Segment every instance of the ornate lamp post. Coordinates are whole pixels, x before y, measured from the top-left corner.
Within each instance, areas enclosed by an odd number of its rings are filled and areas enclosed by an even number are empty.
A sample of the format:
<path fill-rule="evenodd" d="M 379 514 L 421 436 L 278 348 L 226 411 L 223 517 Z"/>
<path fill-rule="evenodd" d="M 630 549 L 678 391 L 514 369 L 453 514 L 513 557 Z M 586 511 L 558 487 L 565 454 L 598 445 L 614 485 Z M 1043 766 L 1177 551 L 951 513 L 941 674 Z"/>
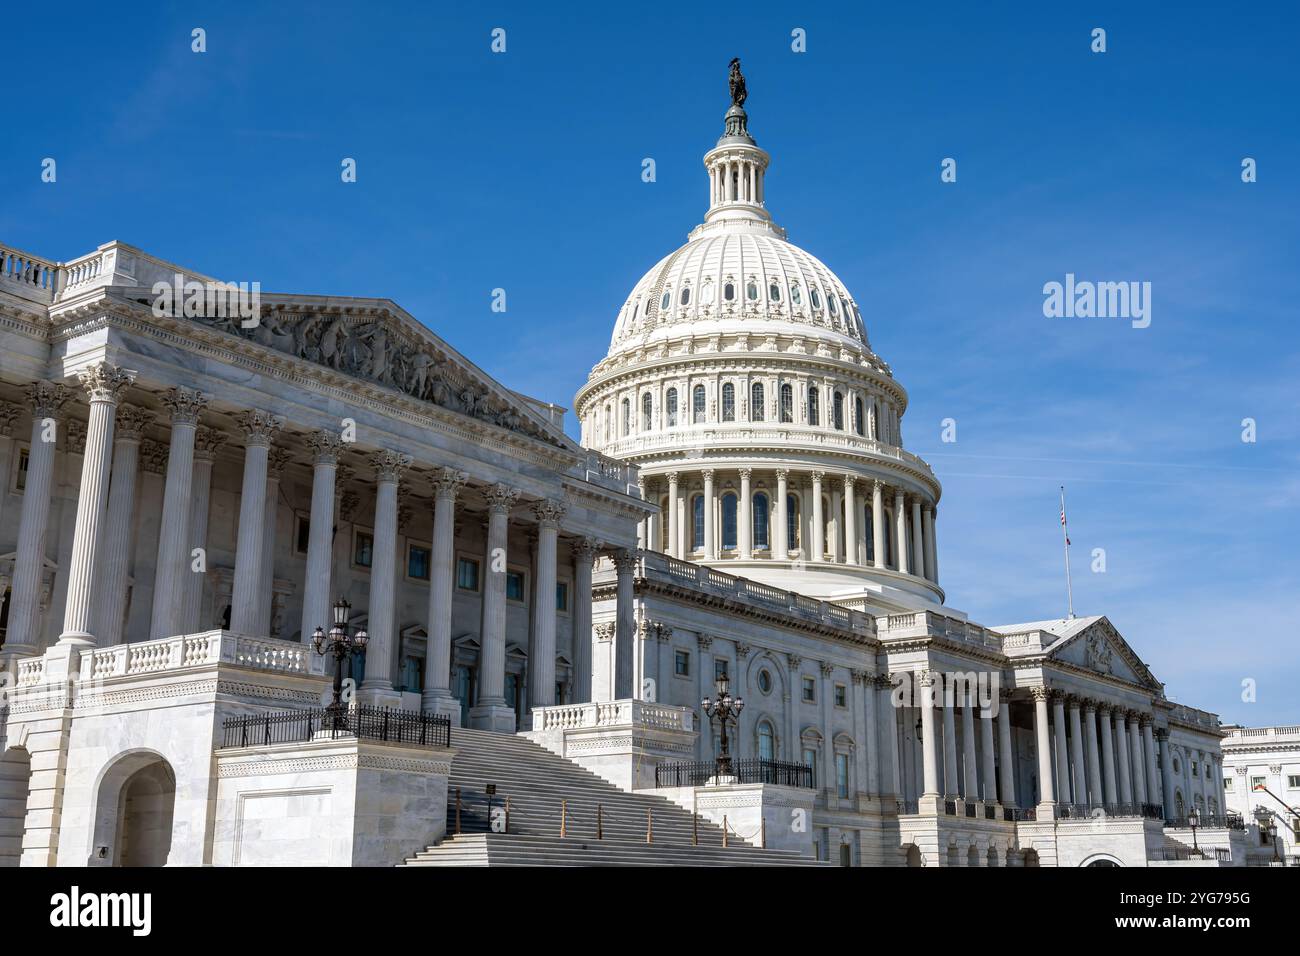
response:
<path fill-rule="evenodd" d="M 326 708 L 335 729 L 340 725 L 345 709 L 341 699 L 344 660 L 349 664 L 349 677 L 351 673 L 351 657 L 364 653 L 368 642 L 368 633 L 362 628 L 353 633 L 349 626 L 351 604 L 341 597 L 333 606 L 333 625 L 328 634 L 318 625 L 313 634 L 313 646 L 319 655 L 332 654 L 336 662 L 334 674 L 332 703 Z"/>
<path fill-rule="evenodd" d="M 729 722 L 735 722 L 738 728 L 738 719 L 745 702 L 740 698 L 732 698 L 728 691 L 728 677 L 724 674 L 717 682 L 717 700 L 707 697 L 702 700 L 701 705 L 711 724 L 716 717 L 720 725 L 720 751 L 716 758 L 715 773 L 719 778 L 732 776 L 732 768 L 727 729 Z"/>
<path fill-rule="evenodd" d="M 1270 819 L 1267 829 L 1270 841 L 1273 847 L 1275 861 L 1281 862 L 1277 841 L 1278 829 L 1275 817 Z"/>
<path fill-rule="evenodd" d="M 1194 805 L 1188 812 L 1188 821 L 1192 832 L 1194 844 L 1194 853 L 1199 854 L 1196 832 L 1200 823 L 1200 816 L 1198 811 Z"/>

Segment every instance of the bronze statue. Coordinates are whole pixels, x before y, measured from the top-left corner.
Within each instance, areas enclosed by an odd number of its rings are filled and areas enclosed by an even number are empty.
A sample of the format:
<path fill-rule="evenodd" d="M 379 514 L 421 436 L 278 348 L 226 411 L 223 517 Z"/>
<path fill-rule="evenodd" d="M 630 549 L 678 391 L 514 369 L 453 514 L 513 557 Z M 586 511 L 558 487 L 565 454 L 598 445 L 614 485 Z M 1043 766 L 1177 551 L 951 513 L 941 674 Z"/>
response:
<path fill-rule="evenodd" d="M 729 66 L 729 88 L 733 105 L 743 108 L 747 95 L 745 79 L 740 69 L 740 61 L 738 57 L 732 59 Z"/>

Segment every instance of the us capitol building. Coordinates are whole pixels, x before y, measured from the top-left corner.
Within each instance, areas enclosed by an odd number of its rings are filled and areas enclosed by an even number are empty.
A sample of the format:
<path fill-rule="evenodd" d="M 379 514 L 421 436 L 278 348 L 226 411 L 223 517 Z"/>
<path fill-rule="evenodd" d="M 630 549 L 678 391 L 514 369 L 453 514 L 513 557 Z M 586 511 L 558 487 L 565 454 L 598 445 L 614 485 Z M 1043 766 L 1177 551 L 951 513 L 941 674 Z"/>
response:
<path fill-rule="evenodd" d="M 609 350 L 574 399 L 582 441 L 566 436 L 563 409 L 509 390 L 391 300 L 265 293 L 250 321 L 220 306 L 230 286 L 117 241 L 63 263 L 0 246 L 0 660 L 3 664 L 0 864 L 37 866 L 595 864 L 965 866 L 1245 865 L 1244 825 L 1226 810 L 1218 717 L 1168 700 L 1163 686 L 1104 615 L 986 627 L 947 604 L 939 572 L 939 480 L 902 440 L 908 394 L 870 344 L 860 303 L 825 264 L 790 242 L 769 211 L 765 179 L 771 158 L 749 133 L 744 79 L 734 62 L 723 136 L 703 157 L 709 199 L 703 222 L 638 282 L 618 312 Z"/>

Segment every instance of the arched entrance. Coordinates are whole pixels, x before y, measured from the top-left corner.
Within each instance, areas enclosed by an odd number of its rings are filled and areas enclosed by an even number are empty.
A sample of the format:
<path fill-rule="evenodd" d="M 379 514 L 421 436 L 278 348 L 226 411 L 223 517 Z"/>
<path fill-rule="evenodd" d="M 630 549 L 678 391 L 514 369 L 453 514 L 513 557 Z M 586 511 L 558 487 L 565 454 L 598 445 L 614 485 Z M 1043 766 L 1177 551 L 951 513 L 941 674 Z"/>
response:
<path fill-rule="evenodd" d="M 914 844 L 908 844 L 906 847 L 906 865 L 909 867 L 922 867 L 923 863 L 921 853 L 918 847 Z"/>
<path fill-rule="evenodd" d="M 25 749 L 15 747 L 4 751 L 0 758 L 0 867 L 19 866 L 30 781 L 30 756 Z"/>
<path fill-rule="evenodd" d="M 1099 854 L 1084 861 L 1081 865 L 1084 867 L 1121 867 L 1122 863 L 1115 857 L 1108 855 Z"/>
<path fill-rule="evenodd" d="M 102 775 L 97 794 L 94 841 L 89 865 L 135 867 L 164 866 L 171 848 L 175 798 L 175 775 L 169 763 L 158 754 L 151 751 L 137 751 L 119 757 Z"/>

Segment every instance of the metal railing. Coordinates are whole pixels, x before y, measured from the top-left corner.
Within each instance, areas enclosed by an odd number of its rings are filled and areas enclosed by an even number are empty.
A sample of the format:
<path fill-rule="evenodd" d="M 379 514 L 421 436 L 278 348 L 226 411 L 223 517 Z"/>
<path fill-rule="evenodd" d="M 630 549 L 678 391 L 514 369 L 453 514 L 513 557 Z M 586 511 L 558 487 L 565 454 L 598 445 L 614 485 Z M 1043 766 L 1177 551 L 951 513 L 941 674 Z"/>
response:
<path fill-rule="evenodd" d="M 1030 822 L 1036 820 L 1036 808 L 1003 807 L 1003 820 L 1007 822 Z"/>
<path fill-rule="evenodd" d="M 1165 846 L 1152 850 L 1152 860 L 1169 862 L 1213 859 L 1219 862 L 1231 862 L 1231 853 L 1230 848 L 1222 847 L 1195 848 Z"/>
<path fill-rule="evenodd" d="M 744 758 L 732 760 L 732 775 L 738 783 L 763 783 L 811 789 L 816 787 L 812 768 L 806 765 L 760 758 Z M 655 787 L 702 786 L 717 775 L 715 761 L 684 761 L 658 764 L 655 769 Z"/>
<path fill-rule="evenodd" d="M 252 747 L 283 743 L 304 742 L 323 735 L 332 738 L 350 737 L 431 747 L 450 747 L 450 719 L 447 715 L 427 714 L 373 706 L 360 706 L 337 712 L 324 708 L 275 713 L 251 714 L 226 718 L 223 724 L 223 747 Z"/>
<path fill-rule="evenodd" d="M 1199 814 L 1197 829 L 1224 829 L 1245 831 L 1246 823 L 1240 815 L 1234 814 L 1219 815 Z M 1165 820 L 1165 826 L 1174 829 L 1190 829 L 1191 825 L 1187 817 L 1178 817 Z"/>

